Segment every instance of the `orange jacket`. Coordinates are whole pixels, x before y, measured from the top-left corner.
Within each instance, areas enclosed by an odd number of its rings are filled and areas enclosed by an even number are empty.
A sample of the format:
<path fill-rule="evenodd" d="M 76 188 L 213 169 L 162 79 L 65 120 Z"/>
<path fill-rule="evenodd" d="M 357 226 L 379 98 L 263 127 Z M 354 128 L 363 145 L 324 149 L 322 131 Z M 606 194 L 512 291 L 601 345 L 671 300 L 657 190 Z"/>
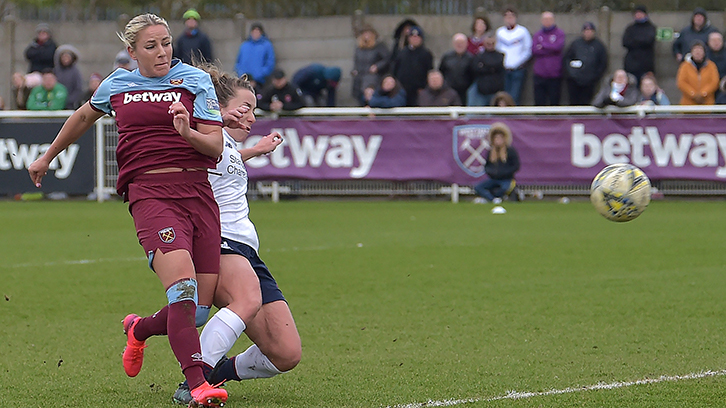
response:
<path fill-rule="evenodd" d="M 698 105 L 699 103 L 694 99 L 699 95 L 704 98 L 703 105 L 711 105 L 715 103 L 715 94 L 719 87 L 719 74 L 715 63 L 709 60 L 702 66 L 701 71 L 697 70 L 690 58 L 686 58 L 680 65 L 677 74 L 676 83 L 679 89 L 682 93 L 682 97 L 680 101 L 680 105 Z"/>

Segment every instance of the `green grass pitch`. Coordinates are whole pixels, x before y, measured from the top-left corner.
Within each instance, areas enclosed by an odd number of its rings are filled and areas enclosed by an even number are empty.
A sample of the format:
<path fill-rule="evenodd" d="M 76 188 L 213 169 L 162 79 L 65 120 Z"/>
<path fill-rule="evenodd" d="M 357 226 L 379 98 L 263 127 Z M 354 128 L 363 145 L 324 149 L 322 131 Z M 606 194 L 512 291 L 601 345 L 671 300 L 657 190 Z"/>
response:
<path fill-rule="evenodd" d="M 707 201 L 657 201 L 639 218 L 623 225 L 604 220 L 585 200 L 565 204 L 543 201 L 506 204 L 507 215 L 491 215 L 489 205 L 432 201 L 315 201 L 251 202 L 251 214 L 261 236 L 261 254 L 288 298 L 303 341 L 303 360 L 294 371 L 271 379 L 228 384 L 228 407 L 381 407 L 472 398 L 466 407 L 708 407 L 726 405 L 726 375 L 599 390 L 488 401 L 512 391 L 537 392 L 726 369 L 726 210 L 723 200 Z M 163 290 L 144 260 L 126 204 L 115 202 L 3 202 L 0 210 L 0 402 L 11 407 L 172 407 L 171 395 L 183 378 L 165 337 L 150 339 L 143 371 L 135 379 L 124 376 L 120 357 L 124 342 L 120 320 L 128 313 L 151 314 L 166 303 Z M 232 350 L 238 354 L 250 344 L 245 337 Z"/>

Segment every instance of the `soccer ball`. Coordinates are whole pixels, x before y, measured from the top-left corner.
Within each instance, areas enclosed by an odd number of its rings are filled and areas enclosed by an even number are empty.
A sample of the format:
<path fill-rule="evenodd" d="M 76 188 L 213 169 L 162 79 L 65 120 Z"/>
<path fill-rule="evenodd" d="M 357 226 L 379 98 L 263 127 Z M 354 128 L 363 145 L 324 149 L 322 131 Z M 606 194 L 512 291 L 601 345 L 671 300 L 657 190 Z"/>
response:
<path fill-rule="evenodd" d="M 621 163 L 610 165 L 601 170 L 594 179 L 591 186 L 591 203 L 600 214 L 611 221 L 624 222 L 632 220 L 639 216 L 648 206 L 651 196 L 651 188 L 650 181 L 644 172 L 637 167 L 630 164 Z"/>

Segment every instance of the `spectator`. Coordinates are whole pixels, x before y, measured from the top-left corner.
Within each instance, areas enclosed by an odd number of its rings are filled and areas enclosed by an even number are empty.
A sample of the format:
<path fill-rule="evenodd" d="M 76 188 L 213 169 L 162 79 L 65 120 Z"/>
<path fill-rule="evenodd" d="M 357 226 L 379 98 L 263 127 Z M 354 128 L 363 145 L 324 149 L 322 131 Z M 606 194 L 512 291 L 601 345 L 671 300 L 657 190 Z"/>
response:
<path fill-rule="evenodd" d="M 442 57 L 440 62 L 439 69 L 443 75 L 446 82 L 458 93 L 460 101 L 465 105 L 467 90 L 472 83 L 472 79 L 470 71 L 470 67 L 474 57 L 467 51 L 467 44 L 468 40 L 465 34 L 461 33 L 456 33 L 452 39 L 452 45 L 453 49 L 445 53 Z"/>
<path fill-rule="evenodd" d="M 369 106 L 373 108 L 390 108 L 406 106 L 406 92 L 405 90 L 394 76 L 390 74 L 384 76 L 378 89 L 374 92 L 369 101 Z"/>
<path fill-rule="evenodd" d="M 491 24 L 486 15 L 476 15 L 472 24 L 472 35 L 467 40 L 467 50 L 470 54 L 475 55 L 481 52 L 483 52 L 484 48 L 483 42 L 485 34 L 491 31 Z"/>
<path fill-rule="evenodd" d="M 608 105 L 614 105 L 620 107 L 624 107 L 631 106 L 637 103 L 641 97 L 640 92 L 637 86 L 637 81 L 634 75 L 628 73 L 624 70 L 618 69 L 608 81 L 603 85 L 593 101 L 593 106 L 599 108 L 603 108 Z"/>
<path fill-rule="evenodd" d="M 372 86 L 367 86 L 363 91 L 363 100 L 364 106 L 369 107 L 370 107 L 370 101 L 376 91 L 376 87 Z"/>
<path fill-rule="evenodd" d="M 541 15 L 542 28 L 533 35 L 532 53 L 534 58 L 533 74 L 534 90 L 534 101 L 536 106 L 556 106 L 560 105 L 562 74 L 562 56 L 565 44 L 565 34 L 555 23 L 555 15 L 551 12 L 547 11 Z"/>
<path fill-rule="evenodd" d="M 29 68 L 27 72 L 41 72 L 48 68 L 54 68 L 54 56 L 56 49 L 56 45 L 52 38 L 50 27 L 44 23 L 39 23 L 36 28 L 36 37 L 26 49 L 25 52 L 25 56 L 29 63 Z"/>
<path fill-rule="evenodd" d="M 386 68 L 387 71 L 392 71 L 391 65 L 393 65 L 400 51 L 408 47 L 408 38 L 411 28 L 418 25 L 415 20 L 409 19 L 405 19 L 399 23 L 394 31 L 393 40 L 393 47 L 389 59 L 389 63 Z"/>
<path fill-rule="evenodd" d="M 498 92 L 504 90 L 505 84 L 504 54 L 496 50 L 496 39 L 494 35 L 490 33 L 485 35 L 484 44 L 485 50 L 473 57 L 471 68 L 471 72 L 473 77 L 473 82 L 467 93 L 467 106 L 489 106 L 494 95 Z"/>
<path fill-rule="evenodd" d="M 42 75 L 38 72 L 24 74 L 20 72 L 15 72 L 12 77 L 12 85 L 11 85 L 13 97 L 13 104 L 11 105 L 14 109 L 23 110 L 27 109 L 27 101 L 31 91 L 35 87 L 41 84 L 42 80 Z"/>
<path fill-rule="evenodd" d="M 81 73 L 77 66 L 78 56 L 78 50 L 71 45 L 65 44 L 57 48 L 55 55 L 55 67 L 53 70 L 58 82 L 66 87 L 67 93 L 66 103 L 64 109 L 74 109 L 82 97 L 83 91 L 83 81 Z"/>
<path fill-rule="evenodd" d="M 713 61 L 716 65 L 720 78 L 726 77 L 726 51 L 724 47 L 723 35 L 717 31 L 711 32 L 708 37 L 708 44 L 707 56 L 709 60 Z"/>
<path fill-rule="evenodd" d="M 213 62 L 212 46 L 208 36 L 199 29 L 199 24 L 201 17 L 195 8 L 189 8 L 183 15 L 185 29 L 178 39 L 175 47 L 173 47 L 173 56 L 188 64 L 192 64 L 193 60 L 201 60 Z"/>
<path fill-rule="evenodd" d="M 672 47 L 673 53 L 678 62 L 682 62 L 685 54 L 689 51 L 694 41 L 699 40 L 704 43 L 708 43 L 708 37 L 710 33 L 718 30 L 711 25 L 708 19 L 706 10 L 698 6 L 693 12 L 690 25 L 683 28 L 674 42 Z"/>
<path fill-rule="evenodd" d="M 595 89 L 607 69 L 608 61 L 608 55 L 605 45 L 595 35 L 595 25 L 587 21 L 583 26 L 581 37 L 574 40 L 565 53 L 563 62 L 566 69 L 569 100 L 570 105 L 589 105 L 593 98 Z"/>
<path fill-rule="evenodd" d="M 475 199 L 474 203 L 481 203 L 492 202 L 496 204 L 501 203 L 503 196 L 513 193 L 516 185 L 514 177 L 516 173 L 520 168 L 520 162 L 517 150 L 511 146 L 512 142 L 512 134 L 510 129 L 505 123 L 497 122 L 491 125 L 488 136 L 490 147 L 486 157 L 485 172 L 488 179 L 475 186 L 475 192 L 481 199 Z M 520 199 L 518 194 L 515 199 Z"/>
<path fill-rule="evenodd" d="M 720 90 L 719 94 L 716 99 L 716 104 L 726 104 L 726 77 L 725 77 L 721 79 L 719 88 Z"/>
<path fill-rule="evenodd" d="M 263 110 L 275 112 L 286 111 L 292 111 L 303 107 L 304 103 L 302 91 L 288 81 L 283 70 L 277 69 L 271 74 L 271 83 L 266 86 L 258 96 L 258 107 Z"/>
<path fill-rule="evenodd" d="M 393 73 L 406 91 L 407 99 L 406 106 L 417 106 L 417 101 L 418 91 L 426 87 L 428 71 L 433 70 L 433 56 L 429 50 L 424 46 L 424 34 L 421 28 L 417 26 L 412 26 L 409 32 L 408 41 L 408 46 L 399 52 L 394 63 Z"/>
<path fill-rule="evenodd" d="M 500 91 L 493 95 L 491 105 L 495 107 L 511 107 L 516 106 L 514 99 L 508 93 L 504 91 Z"/>
<path fill-rule="evenodd" d="M 646 73 L 641 78 L 640 86 L 641 98 L 639 104 L 644 105 L 660 105 L 658 106 L 670 105 L 669 99 L 663 90 L 659 88 L 655 76 L 651 73 Z"/>
<path fill-rule="evenodd" d="M 336 89 L 341 76 L 341 69 L 338 67 L 327 67 L 320 64 L 311 64 L 297 71 L 293 76 L 292 81 L 302 92 L 305 104 L 309 106 L 323 106 L 332 107 L 336 106 L 335 100 L 336 96 Z"/>
<path fill-rule="evenodd" d="M 629 73 L 634 75 L 639 85 L 641 77 L 648 72 L 655 73 L 655 53 L 656 27 L 649 19 L 646 7 L 642 5 L 639 5 L 634 8 L 633 15 L 633 22 L 626 29 L 622 38 L 622 44 L 627 50 L 624 60 L 624 70 Z"/>
<path fill-rule="evenodd" d="M 67 94 L 67 90 L 62 84 L 58 83 L 57 79 L 51 68 L 47 68 L 42 74 L 42 83 L 31 90 L 27 103 L 27 109 L 39 111 L 44 110 L 62 110 L 66 106 Z"/>
<path fill-rule="evenodd" d="M 681 63 L 677 72 L 676 83 L 682 94 L 680 105 L 713 105 L 715 102 L 715 94 L 719 87 L 719 80 L 718 71 L 715 64 L 706 57 L 705 44 L 699 40 L 696 40 L 691 47 L 690 54 L 686 54 Z"/>
<path fill-rule="evenodd" d="M 75 109 L 79 108 L 82 105 L 86 102 L 91 99 L 91 98 L 102 81 L 103 77 L 98 73 L 93 73 L 90 77 L 88 83 L 88 89 L 84 92 L 80 101 Z"/>
<path fill-rule="evenodd" d="M 517 11 L 512 7 L 507 7 L 504 12 L 504 26 L 499 28 L 496 32 L 497 43 L 496 41 L 497 50 L 503 53 L 505 57 L 504 62 L 504 66 L 506 70 L 505 79 L 505 89 L 514 99 L 518 106 L 521 102 L 521 91 L 527 74 L 526 65 L 532 54 L 532 38 L 528 30 L 517 23 Z"/>
<path fill-rule="evenodd" d="M 137 62 L 131 58 L 126 50 L 122 50 L 117 53 L 114 61 L 113 70 L 114 71 L 119 68 L 122 68 L 126 70 L 131 71 L 135 70 L 138 66 Z"/>
<path fill-rule="evenodd" d="M 418 102 L 420 106 L 424 107 L 447 106 L 461 106 L 461 101 L 456 91 L 447 84 L 446 83 L 441 72 L 437 70 L 430 70 L 427 76 L 427 87 L 419 91 Z"/>
<path fill-rule="evenodd" d="M 254 80 L 259 86 L 263 86 L 275 67 L 275 53 L 271 42 L 265 34 L 263 27 L 260 23 L 252 23 L 249 36 L 240 46 L 235 65 L 235 70 L 238 75 L 246 74 Z"/>
<path fill-rule="evenodd" d="M 364 26 L 361 30 L 357 37 L 357 45 L 354 56 L 354 65 L 351 74 L 353 78 L 353 97 L 360 103 L 365 105 L 364 90 L 369 87 L 375 88 L 379 84 L 381 75 L 385 70 L 389 63 L 389 52 L 385 45 L 378 40 L 378 32 L 371 26 Z"/>

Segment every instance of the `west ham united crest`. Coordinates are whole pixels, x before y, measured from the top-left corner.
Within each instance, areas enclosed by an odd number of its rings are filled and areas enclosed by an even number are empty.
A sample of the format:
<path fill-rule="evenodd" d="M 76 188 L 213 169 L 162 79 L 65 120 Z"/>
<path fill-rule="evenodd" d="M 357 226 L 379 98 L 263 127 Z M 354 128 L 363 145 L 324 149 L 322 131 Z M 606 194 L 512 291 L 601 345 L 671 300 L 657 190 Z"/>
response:
<path fill-rule="evenodd" d="M 490 125 L 463 125 L 453 127 L 453 155 L 458 166 L 469 175 L 473 177 L 480 177 L 485 174 L 486 154 L 490 147 L 487 137 L 489 132 Z"/>
<path fill-rule="evenodd" d="M 172 243 L 175 239 L 175 232 L 173 228 L 172 227 L 168 227 L 158 231 L 158 234 L 162 242 L 167 243 L 167 244 Z"/>
<path fill-rule="evenodd" d="M 180 85 L 182 84 L 184 80 L 183 78 L 178 78 L 180 79 L 170 79 L 170 84 L 175 85 Z"/>

